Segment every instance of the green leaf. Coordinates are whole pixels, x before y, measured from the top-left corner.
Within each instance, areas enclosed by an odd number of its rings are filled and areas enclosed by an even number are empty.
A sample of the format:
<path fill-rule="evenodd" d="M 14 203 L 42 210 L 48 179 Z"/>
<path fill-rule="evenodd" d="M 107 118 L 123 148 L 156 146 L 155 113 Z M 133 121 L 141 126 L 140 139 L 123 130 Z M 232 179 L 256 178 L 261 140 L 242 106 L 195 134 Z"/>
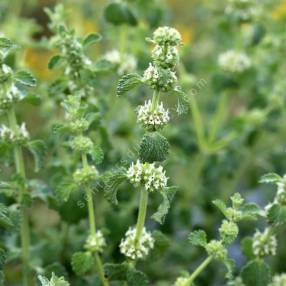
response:
<path fill-rule="evenodd" d="M 260 178 L 259 182 L 262 183 L 278 183 L 282 178 L 278 174 L 274 173 L 269 173 L 264 175 Z"/>
<path fill-rule="evenodd" d="M 27 146 L 28 149 L 32 154 L 34 158 L 35 164 L 35 172 L 38 172 L 41 168 L 43 165 L 44 159 L 46 152 L 46 147 L 45 143 L 41 140 L 35 140 L 33 141 L 29 141 L 26 146 Z"/>
<path fill-rule="evenodd" d="M 49 69 L 53 69 L 59 67 L 62 62 L 63 58 L 59 55 L 56 55 L 50 58 L 52 59 L 49 60 L 48 67 Z"/>
<path fill-rule="evenodd" d="M 129 286 L 145 286 L 150 285 L 146 275 L 142 272 L 137 270 L 134 268 L 129 268 L 127 272 L 127 281 Z"/>
<path fill-rule="evenodd" d="M 227 272 L 225 276 L 228 280 L 231 280 L 233 277 L 233 271 L 235 267 L 235 260 L 228 258 L 227 258 L 223 261 L 226 268 L 227 268 Z"/>
<path fill-rule="evenodd" d="M 15 44 L 10 40 L 4 37 L 0 37 L 0 50 L 1 50 L 5 53 L 7 53 L 12 49 L 16 48 L 18 46 Z"/>
<path fill-rule="evenodd" d="M 248 264 L 247 265 L 243 267 L 241 274 L 243 281 L 246 286 L 266 286 L 270 283 L 271 279 L 271 272 L 269 267 L 264 261 L 260 260 L 255 260 L 248 262 Z"/>
<path fill-rule="evenodd" d="M 124 94 L 135 87 L 142 82 L 142 77 L 141 79 L 140 75 L 133 73 L 129 74 L 124 75 L 120 80 L 119 80 L 117 88 L 117 95 L 120 96 Z"/>
<path fill-rule="evenodd" d="M 188 237 L 189 242 L 193 245 L 196 246 L 200 246 L 205 247 L 207 243 L 207 236 L 205 232 L 206 231 L 201 230 L 197 230 L 192 232 L 191 232 Z"/>
<path fill-rule="evenodd" d="M 93 67 L 93 69 L 95 72 L 102 73 L 107 72 L 113 69 L 114 67 L 114 65 L 112 63 L 105 59 L 100 59 L 96 61 Z"/>
<path fill-rule="evenodd" d="M 133 13 L 132 12 L 125 3 L 115 2 L 110 4 L 105 8 L 104 12 L 104 16 L 107 22 L 111 23 L 115 25 L 128 24 L 132 26 L 138 25 L 137 24 L 137 20 Z"/>
<path fill-rule="evenodd" d="M 151 259 L 155 256 L 156 257 L 160 257 L 164 254 L 165 254 L 167 250 L 170 246 L 171 244 L 170 240 L 166 235 L 159 231 L 155 231 L 151 233 L 155 241 L 154 248 L 151 253 L 152 254 Z"/>
<path fill-rule="evenodd" d="M 253 241 L 252 237 L 246 237 L 241 241 L 241 245 L 242 253 L 249 259 L 254 259 L 256 257 L 253 252 Z"/>
<path fill-rule="evenodd" d="M 257 216 L 259 216 L 261 212 L 261 210 L 258 205 L 257 205 L 254 203 L 247 203 L 241 207 L 242 215 L 243 215 L 242 219 L 245 220 L 256 220 L 257 218 Z"/>
<path fill-rule="evenodd" d="M 72 192 L 76 190 L 76 186 L 73 181 L 72 179 L 67 179 L 58 184 L 56 189 L 55 190 L 57 197 L 60 201 L 67 202 Z"/>
<path fill-rule="evenodd" d="M 0 269 L 3 269 L 3 267 L 6 261 L 7 255 L 7 253 L 4 249 L 0 248 Z"/>
<path fill-rule="evenodd" d="M 5 205 L 1 204 L 0 205 L 0 226 L 4 227 L 5 228 L 9 228 L 13 226 L 13 223 L 9 216 L 9 211 L 7 207 Z"/>
<path fill-rule="evenodd" d="M 149 133 L 145 134 L 141 142 L 139 154 L 140 154 L 140 158 L 143 162 L 147 162 L 151 163 L 156 161 L 160 162 L 165 160 L 168 154 L 169 148 L 169 144 L 166 138 L 155 131 L 154 133 Z"/>
<path fill-rule="evenodd" d="M 227 216 L 227 207 L 223 201 L 216 199 L 218 200 L 214 200 L 213 203 L 223 214 L 226 218 Z"/>
<path fill-rule="evenodd" d="M 104 153 L 101 147 L 97 145 L 96 144 L 90 152 L 90 156 L 91 154 L 92 159 L 96 165 L 97 165 L 101 164 L 104 158 Z"/>
<path fill-rule="evenodd" d="M 117 196 L 117 192 L 119 187 L 126 179 L 126 171 L 124 168 L 120 168 L 107 173 L 104 177 L 104 183 L 105 185 L 104 190 L 105 196 L 111 203 L 116 204 L 118 203 Z"/>
<path fill-rule="evenodd" d="M 167 215 L 173 199 L 177 191 L 177 188 L 175 187 L 168 187 L 170 188 L 165 188 L 161 193 L 163 200 L 158 209 L 152 216 L 152 220 L 153 219 L 158 222 L 158 223 L 163 224 L 166 216 Z"/>
<path fill-rule="evenodd" d="M 71 263 L 73 271 L 78 275 L 81 276 L 90 271 L 93 265 L 93 262 L 94 260 L 90 252 L 77 252 L 72 255 L 72 259 Z"/>
<path fill-rule="evenodd" d="M 286 206 L 281 206 L 278 204 L 273 204 L 270 208 L 267 213 L 267 217 L 270 223 L 275 223 L 273 224 L 281 225 L 286 223 Z"/>
<path fill-rule="evenodd" d="M 32 76 L 32 74 L 26 71 L 19 71 L 14 75 L 15 81 L 23 85 L 31 87 L 35 87 L 37 82 L 36 83 L 36 79 Z"/>
<path fill-rule="evenodd" d="M 83 45 L 85 48 L 100 41 L 101 41 L 102 37 L 100 34 L 96 33 L 92 33 L 88 35 L 84 38 L 83 43 Z"/>
<path fill-rule="evenodd" d="M 125 263 L 119 264 L 108 263 L 104 265 L 105 274 L 108 278 L 110 280 L 115 281 L 122 280 L 126 280 L 126 276 L 128 269 L 128 264 Z"/>

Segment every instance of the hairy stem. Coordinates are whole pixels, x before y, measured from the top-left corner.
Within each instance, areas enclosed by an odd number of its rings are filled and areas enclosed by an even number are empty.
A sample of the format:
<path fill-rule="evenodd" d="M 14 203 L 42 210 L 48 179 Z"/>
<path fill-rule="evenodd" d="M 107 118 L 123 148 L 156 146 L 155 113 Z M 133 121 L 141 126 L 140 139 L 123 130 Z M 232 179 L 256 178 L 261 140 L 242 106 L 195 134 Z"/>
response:
<path fill-rule="evenodd" d="M 30 273 L 29 264 L 30 234 L 28 214 L 28 210 L 23 204 L 22 206 L 22 201 L 23 197 L 27 191 L 21 184 L 19 191 L 18 199 L 20 206 L 21 214 L 22 218 L 21 223 L 21 241 L 22 255 L 23 271 L 22 269 L 23 275 L 23 286 L 27 286 L 31 285 Z M 16 144 L 14 147 L 14 157 L 16 169 L 17 174 L 18 174 L 25 180 L 26 176 L 25 167 L 23 157 L 22 148 Z M 11 129 L 16 133 L 18 132 L 16 115 L 13 106 L 8 113 L 8 118 L 9 124 Z"/>
<path fill-rule="evenodd" d="M 189 283 L 186 285 L 191 286 L 192 284 L 192 283 L 196 278 L 208 265 L 212 260 L 212 257 L 210 256 L 204 260 L 190 276 L 188 279 L 187 283 Z"/>
<path fill-rule="evenodd" d="M 141 190 L 140 196 L 140 200 L 138 216 L 136 228 L 135 239 L 135 247 L 137 247 L 141 237 L 145 223 L 146 214 L 147 210 L 148 200 L 148 191 L 143 188 Z"/>
<path fill-rule="evenodd" d="M 152 108 L 153 113 L 156 109 L 158 105 L 160 97 L 160 92 L 156 90 L 155 89 L 153 94 L 152 101 L 152 106 L 151 104 Z"/>
<path fill-rule="evenodd" d="M 92 190 L 89 186 L 86 190 L 87 202 L 88 206 L 89 222 L 89 230 L 91 235 L 95 235 L 96 233 L 96 229 L 95 216 L 93 198 L 93 194 Z M 100 257 L 98 253 L 96 251 L 95 255 L 96 269 L 100 280 L 103 286 L 108 286 L 109 284 L 106 278 L 105 279 L 103 264 Z M 88 167 L 88 163 L 86 154 L 82 154 L 82 162 L 83 168 Z"/>

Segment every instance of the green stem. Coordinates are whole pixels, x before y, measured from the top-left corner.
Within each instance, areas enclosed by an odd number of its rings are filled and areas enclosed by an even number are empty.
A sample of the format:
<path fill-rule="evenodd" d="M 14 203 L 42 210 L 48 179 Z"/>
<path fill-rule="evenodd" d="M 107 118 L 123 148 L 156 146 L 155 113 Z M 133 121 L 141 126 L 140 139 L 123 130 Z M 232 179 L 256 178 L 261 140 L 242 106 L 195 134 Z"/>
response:
<path fill-rule="evenodd" d="M 154 112 L 156 109 L 158 105 L 160 98 L 160 92 L 156 90 L 155 90 L 153 94 L 151 106 L 152 106 L 152 111 Z"/>
<path fill-rule="evenodd" d="M 192 283 L 196 278 L 208 265 L 212 260 L 212 257 L 210 256 L 204 260 L 190 276 L 188 279 L 187 284 L 188 286 L 192 285 Z"/>
<path fill-rule="evenodd" d="M 124 25 L 123 25 L 118 29 L 120 29 L 120 33 L 119 37 L 120 35 L 119 42 L 119 49 L 121 61 L 123 61 L 124 57 L 124 55 L 126 52 L 127 36 L 127 27 Z"/>
<path fill-rule="evenodd" d="M 88 205 L 89 223 L 90 233 L 91 235 L 95 235 L 96 233 L 95 214 L 94 210 L 93 195 L 92 189 L 89 186 L 86 190 L 87 200 Z M 95 257 L 96 269 L 100 280 L 103 286 L 108 286 L 109 284 L 106 278 L 105 278 L 103 265 L 100 257 L 98 253 L 96 252 L 94 253 Z M 83 168 L 88 167 L 88 162 L 86 154 L 82 154 L 82 162 Z"/>
<path fill-rule="evenodd" d="M 30 234 L 28 214 L 28 210 L 23 204 L 22 206 L 22 201 L 23 197 L 27 191 L 24 187 L 20 186 L 18 198 L 20 206 L 22 217 L 20 230 L 21 232 L 21 241 L 22 255 L 23 271 L 22 269 L 23 275 L 23 286 L 27 286 L 31 285 L 30 276 L 29 262 Z M 18 174 L 25 180 L 26 176 L 25 167 L 23 158 L 23 154 L 21 146 L 17 145 L 14 148 L 14 157 L 16 169 L 17 174 Z M 16 115 L 13 106 L 8 113 L 8 119 L 10 127 L 16 134 L 18 130 Z"/>
<path fill-rule="evenodd" d="M 137 247 L 141 237 L 145 223 L 146 214 L 147 210 L 148 200 L 148 191 L 144 189 L 142 189 L 140 195 L 140 200 L 138 216 L 136 228 L 135 241 L 135 247 Z"/>

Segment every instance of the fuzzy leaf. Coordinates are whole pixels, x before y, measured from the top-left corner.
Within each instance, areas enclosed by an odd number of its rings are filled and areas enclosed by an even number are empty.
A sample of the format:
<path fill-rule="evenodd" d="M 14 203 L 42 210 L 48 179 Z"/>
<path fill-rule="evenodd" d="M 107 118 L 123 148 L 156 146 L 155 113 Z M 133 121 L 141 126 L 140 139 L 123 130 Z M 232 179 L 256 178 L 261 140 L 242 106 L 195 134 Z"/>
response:
<path fill-rule="evenodd" d="M 117 196 L 117 192 L 120 185 L 121 184 L 126 180 L 126 170 L 122 168 L 118 169 L 117 169 L 108 173 L 104 176 L 104 183 L 105 185 L 104 190 L 105 196 L 111 203 L 116 204 L 118 203 Z"/>
<path fill-rule="evenodd" d="M 286 206 L 281 206 L 278 204 L 273 204 L 269 210 L 268 209 L 267 217 L 270 223 L 273 223 L 278 225 L 285 224 L 286 222 Z"/>
<path fill-rule="evenodd" d="M 88 252 L 77 252 L 72 255 L 72 260 L 71 262 L 73 271 L 78 275 L 81 276 L 90 271 L 93 265 L 93 259 L 92 255 Z"/>
<path fill-rule="evenodd" d="M 151 163 L 156 161 L 160 162 L 165 160 L 168 154 L 169 148 L 169 144 L 166 138 L 158 133 L 156 132 L 154 133 L 149 133 L 145 134 L 141 142 L 139 154 L 140 154 L 140 158 L 143 162 L 147 162 Z"/>
<path fill-rule="evenodd" d="M 26 71 L 20 71 L 16 73 L 14 77 L 16 82 L 17 82 L 23 85 L 31 87 L 35 87 L 36 85 L 36 80 L 32 75 L 32 74 Z"/>
<path fill-rule="evenodd" d="M 264 175 L 263 175 L 259 181 L 261 183 L 276 183 L 280 181 L 281 181 L 282 177 L 275 173 L 269 173 Z"/>
<path fill-rule="evenodd" d="M 57 197 L 60 201 L 67 202 L 72 192 L 75 191 L 76 187 L 74 183 L 73 184 L 73 180 L 67 179 L 68 180 L 64 180 L 59 184 L 58 184 L 56 189 L 55 190 Z"/>
<path fill-rule="evenodd" d="M 256 257 L 253 252 L 253 239 L 250 237 L 246 237 L 241 241 L 241 245 L 242 253 L 249 259 L 254 259 Z"/>
<path fill-rule="evenodd" d="M 5 53 L 7 53 L 12 49 L 17 47 L 17 45 L 15 44 L 10 40 L 4 37 L 0 37 L 0 50 L 1 50 Z"/>
<path fill-rule="evenodd" d="M 6 251 L 4 249 L 0 248 L 0 269 L 3 269 L 3 267 L 6 261 L 7 255 Z"/>
<path fill-rule="evenodd" d="M 128 266 L 126 263 L 118 264 L 106 263 L 104 266 L 105 273 L 108 278 L 113 281 L 124 280 L 126 280 L 126 275 L 128 270 Z"/>
<path fill-rule="evenodd" d="M 137 24 L 137 20 L 132 12 L 125 3 L 121 2 L 115 2 L 110 4 L 105 8 L 104 15 L 106 21 L 115 25 L 128 24 L 132 26 L 138 25 Z"/>
<path fill-rule="evenodd" d="M 13 223 L 9 216 L 9 212 L 7 207 L 2 204 L 0 204 L 0 226 L 4 227 L 5 228 L 9 228 L 13 226 Z"/>
<path fill-rule="evenodd" d="M 101 41 L 102 37 L 100 34 L 96 33 L 92 33 L 88 35 L 84 38 L 83 43 L 83 45 L 85 48 L 100 41 Z"/>
<path fill-rule="evenodd" d="M 93 67 L 93 69 L 95 72 L 102 73 L 110 71 L 115 66 L 112 63 L 105 59 L 100 59 L 96 61 Z"/>
<path fill-rule="evenodd" d="M 248 262 L 248 264 L 247 265 L 243 267 L 241 274 L 243 281 L 246 286 L 266 286 L 270 283 L 271 277 L 271 272 L 269 267 L 264 261 L 260 260 L 255 260 Z"/>
<path fill-rule="evenodd" d="M 254 203 L 247 203 L 241 207 L 241 209 L 243 216 L 242 220 L 256 220 L 257 218 L 257 216 L 259 216 L 261 212 L 261 210 L 258 205 L 257 205 Z"/>
<path fill-rule="evenodd" d="M 127 272 L 127 281 L 129 286 L 145 286 L 150 285 L 146 275 L 142 272 L 137 270 L 134 268 L 129 268 Z"/>
<path fill-rule="evenodd" d="M 170 187 L 165 189 L 161 192 L 162 198 L 163 196 L 163 201 L 158 208 L 157 212 L 152 215 L 152 219 L 153 219 L 158 222 L 158 223 L 163 224 L 166 216 L 168 212 L 171 205 L 171 203 L 177 191 L 177 188 L 173 187 Z"/>
<path fill-rule="evenodd" d="M 219 200 L 214 200 L 213 203 L 223 214 L 223 215 L 227 217 L 227 207 L 223 201 Z"/>
<path fill-rule="evenodd" d="M 63 59 L 60 55 L 56 55 L 52 57 L 51 58 L 49 61 L 48 66 L 49 69 L 53 69 L 59 67 Z"/>
<path fill-rule="evenodd" d="M 142 81 L 141 77 L 137 74 L 133 73 L 129 74 L 127 74 L 122 77 L 119 81 L 117 87 L 117 95 L 120 96 L 132 89 L 142 82 Z"/>
<path fill-rule="evenodd" d="M 46 277 L 40 276 L 38 278 L 43 286 L 69 286 L 70 284 L 66 281 L 65 281 L 64 277 L 57 277 L 53 272 L 52 275 L 50 282 Z"/>
<path fill-rule="evenodd" d="M 177 112 L 179 115 L 184 114 L 185 114 L 189 111 L 190 107 L 190 104 L 186 93 L 182 91 L 179 87 L 176 87 L 173 91 L 177 96 Z"/>
<path fill-rule="evenodd" d="M 189 242 L 193 245 L 196 246 L 200 246 L 205 247 L 207 243 L 207 236 L 205 232 L 206 231 L 201 230 L 197 230 L 192 232 L 191 232 L 188 237 Z"/>
<path fill-rule="evenodd" d="M 38 172 L 43 165 L 45 155 L 46 151 L 46 147 L 45 143 L 41 140 L 35 140 L 27 143 L 27 147 L 32 154 L 34 158 L 35 164 L 35 172 Z"/>
<path fill-rule="evenodd" d="M 101 147 L 97 145 L 95 146 L 94 146 L 90 153 L 90 154 L 92 158 L 92 159 L 96 165 L 97 165 L 101 164 L 104 158 L 104 153 Z"/>

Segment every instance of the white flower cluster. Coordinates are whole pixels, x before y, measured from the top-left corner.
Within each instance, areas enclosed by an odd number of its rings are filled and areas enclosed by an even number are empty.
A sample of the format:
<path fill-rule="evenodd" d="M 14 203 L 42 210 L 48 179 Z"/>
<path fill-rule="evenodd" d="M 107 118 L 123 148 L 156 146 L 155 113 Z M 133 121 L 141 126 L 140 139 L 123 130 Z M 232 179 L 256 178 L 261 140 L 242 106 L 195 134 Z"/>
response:
<path fill-rule="evenodd" d="M 164 69 L 160 67 L 150 63 L 148 68 L 144 71 L 143 80 L 147 83 L 153 88 L 157 90 L 161 90 L 166 92 L 172 89 L 172 88 L 175 84 L 177 82 L 177 78 L 176 73 L 169 68 Z"/>
<path fill-rule="evenodd" d="M 135 240 L 136 236 L 136 228 L 132 227 L 133 228 L 129 228 L 125 235 L 125 238 L 121 240 L 120 247 L 120 249 L 121 253 L 130 258 L 135 260 L 136 259 L 142 259 L 148 255 L 150 250 L 153 249 L 154 245 L 154 239 L 150 233 L 146 231 L 145 227 L 143 228 L 141 237 L 140 238 L 137 244 Z"/>
<path fill-rule="evenodd" d="M 282 274 L 280 275 L 275 275 L 272 280 L 272 283 L 268 286 L 286 286 L 286 274 Z"/>
<path fill-rule="evenodd" d="M 271 255 L 275 255 L 276 253 L 277 244 L 277 240 L 275 236 L 270 233 L 270 229 L 268 227 L 262 234 L 260 231 L 256 231 L 256 232 L 253 238 L 253 245 L 252 243 L 253 252 L 255 255 L 261 257 Z"/>
<path fill-rule="evenodd" d="M 156 106 L 155 110 L 153 110 L 152 104 L 151 100 L 147 100 L 144 105 L 139 106 L 137 112 L 137 118 L 138 122 L 142 124 L 144 128 L 151 131 L 152 130 L 157 130 L 161 128 L 168 123 L 169 119 L 169 114 L 168 110 L 165 110 L 162 102 Z"/>
<path fill-rule="evenodd" d="M 245 71 L 250 68 L 252 64 L 250 59 L 245 53 L 232 50 L 229 50 L 220 55 L 219 54 L 218 63 L 219 65 L 224 71 L 234 73 L 241 73 Z"/>
<path fill-rule="evenodd" d="M 87 239 L 84 247 L 89 251 L 94 252 L 102 252 L 104 247 L 106 246 L 106 242 L 104 237 L 101 231 L 99 229 L 94 235 L 90 234 Z"/>
<path fill-rule="evenodd" d="M 95 166 L 87 166 L 76 170 L 73 175 L 73 178 L 76 184 L 80 186 L 87 185 L 89 184 L 97 178 L 98 174 L 98 172 Z"/>
<path fill-rule="evenodd" d="M 166 187 L 168 178 L 166 176 L 162 166 L 157 167 L 156 168 L 155 163 L 141 163 L 138 159 L 135 165 L 133 162 L 127 171 L 127 177 L 129 178 L 130 182 L 136 185 L 137 186 L 142 185 L 146 188 L 145 189 L 151 192 L 153 191 L 162 189 Z"/>
<path fill-rule="evenodd" d="M 177 47 L 181 42 L 181 35 L 176 29 L 168 27 L 161 27 L 154 31 L 153 36 L 152 42 L 156 44 L 152 52 L 153 63 L 150 63 L 148 68 L 145 70 L 143 78 L 146 83 L 150 85 L 153 89 L 162 91 L 166 92 L 171 90 L 177 82 L 177 78 L 174 69 L 178 61 L 179 57 Z"/>
<path fill-rule="evenodd" d="M 105 59 L 111 63 L 117 66 L 117 71 L 119 75 L 123 75 L 123 74 L 131 72 L 135 70 L 137 65 L 137 61 L 136 58 L 132 55 L 128 54 L 124 54 L 121 56 L 119 51 L 114 49 L 110 51 L 105 54 Z"/>
<path fill-rule="evenodd" d="M 258 15 L 259 12 L 258 5 L 256 5 L 256 0 L 228 0 L 228 3 L 225 9 L 225 14 L 229 15 L 233 15 L 237 17 L 243 21 L 247 21 Z"/>
<path fill-rule="evenodd" d="M 175 282 L 174 286 L 188 286 L 189 284 L 189 279 L 185 277 L 179 277 Z"/>
<path fill-rule="evenodd" d="M 24 123 L 21 124 L 21 125 L 17 127 L 17 131 L 16 132 L 5 125 L 2 125 L 0 128 L 0 140 L 7 143 L 11 143 L 22 144 L 26 143 L 29 139 L 30 137 L 28 132 L 26 128 L 26 124 Z"/>

